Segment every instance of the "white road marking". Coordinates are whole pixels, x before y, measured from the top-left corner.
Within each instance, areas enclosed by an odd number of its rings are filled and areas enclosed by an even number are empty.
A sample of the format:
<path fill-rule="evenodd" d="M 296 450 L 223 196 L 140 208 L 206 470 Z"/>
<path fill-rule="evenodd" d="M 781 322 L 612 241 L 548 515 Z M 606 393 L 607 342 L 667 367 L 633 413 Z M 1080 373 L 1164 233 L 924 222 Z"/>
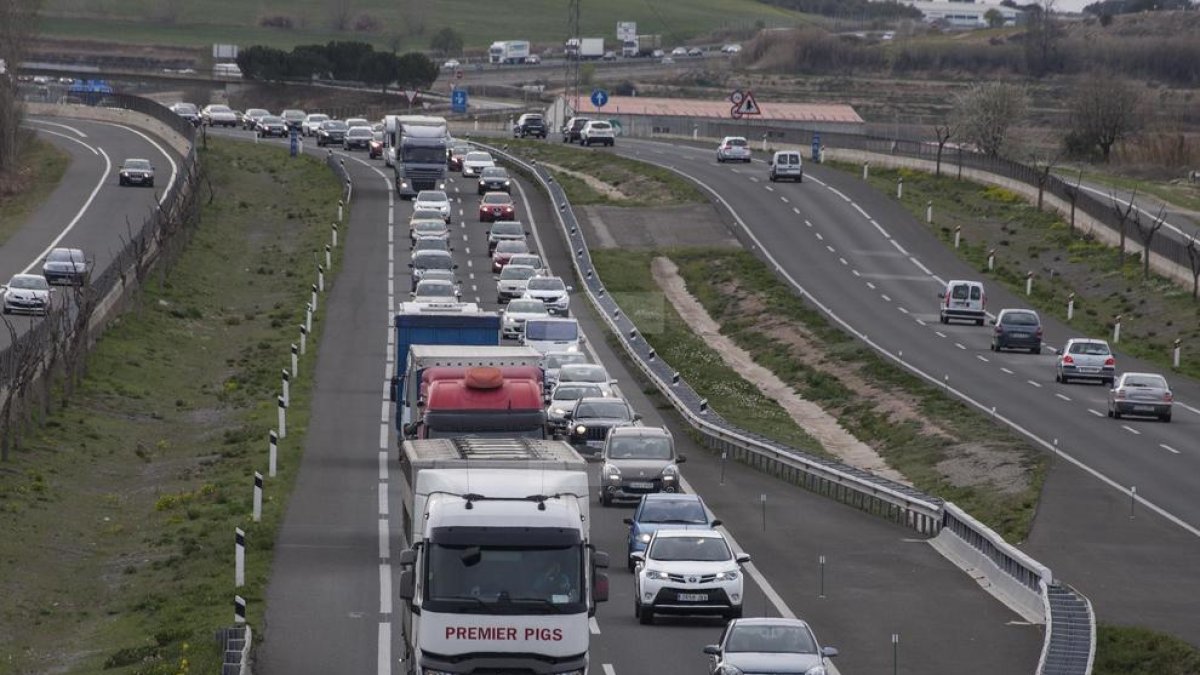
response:
<path fill-rule="evenodd" d="M 836 252 L 834 248 L 830 245 L 826 245 L 827 250 L 831 253 L 835 253 Z"/>
<path fill-rule="evenodd" d="M 857 210 L 863 217 L 869 220 L 870 216 L 858 205 L 852 202 L 851 204 L 853 208 Z"/>
<path fill-rule="evenodd" d="M 848 264 L 847 260 L 843 257 L 839 257 L 839 260 L 842 265 L 847 266 L 848 266 Z"/>
<path fill-rule="evenodd" d="M 1098 417 L 1105 417 L 1105 414 L 1099 411 L 1092 409 L 1088 408 L 1088 412 Z"/>
<path fill-rule="evenodd" d="M 784 203 L 790 203 L 787 197 L 783 196 L 780 196 L 781 201 Z"/>
<path fill-rule="evenodd" d="M 873 290 L 875 290 L 875 286 L 872 282 L 868 281 L 864 283 L 866 283 L 867 287 Z"/>
<path fill-rule="evenodd" d="M 796 207 L 793 207 L 793 210 L 796 215 L 798 215 L 800 214 L 800 210 Z"/>
<path fill-rule="evenodd" d="M 390 416 L 389 414 L 390 410 L 390 400 L 385 400 L 381 402 L 381 422 L 385 423 L 389 420 Z"/>
<path fill-rule="evenodd" d="M 391 565 L 383 562 L 379 567 L 380 597 L 380 613 L 387 615 L 392 613 L 391 582 Z"/>
<path fill-rule="evenodd" d="M 814 227 L 813 226 L 811 222 L 809 220 L 805 219 L 805 225 L 810 228 Z M 798 213 L 800 212 L 796 209 L 793 209 Z"/>
<path fill-rule="evenodd" d="M 947 335 L 939 331 L 935 331 L 935 335 L 943 339 L 947 337 Z"/>
<path fill-rule="evenodd" d="M 1043 385 L 1040 383 L 1034 380 L 1027 380 L 1027 383 L 1037 388 L 1041 388 Z"/>
<path fill-rule="evenodd" d="M 30 123 L 49 126 L 52 126 L 69 130 L 77 135 L 81 138 L 88 138 L 88 135 L 80 129 L 61 123 L 38 119 L 29 118 L 24 121 Z"/>
<path fill-rule="evenodd" d="M 909 314 L 909 310 L 906 308 L 902 306 L 897 306 L 898 311 L 899 311 L 905 314 Z"/>
<path fill-rule="evenodd" d="M 1137 435 L 1141 435 L 1141 432 L 1127 425 L 1122 425 L 1122 428 L 1131 433 Z"/>
<path fill-rule="evenodd" d="M 851 199 L 843 193 L 837 189 L 831 186 L 826 185 L 826 188 L 838 196 L 844 201 L 848 203 L 853 203 Z"/>
<path fill-rule="evenodd" d="M 881 294 L 881 298 L 885 301 L 887 302 L 891 302 L 891 298 L 887 295 L 885 294 Z"/>
<path fill-rule="evenodd" d="M 751 176 L 750 178 L 749 176 L 750 181 L 755 182 L 755 183 L 759 182 L 758 178 L 756 177 Z"/>
<path fill-rule="evenodd" d="M 1003 372 L 1009 375 L 1013 375 L 1014 373 L 1015 372 L 1005 367 L 1001 367 L 1002 372 Z"/>
<path fill-rule="evenodd" d="M 897 241 L 893 239 L 889 239 L 892 245 L 902 254 L 906 256 L 909 254 Z"/>
<path fill-rule="evenodd" d="M 85 214 L 100 190 L 108 182 L 108 176 L 111 171 L 112 165 L 111 161 L 103 148 L 98 148 L 99 152 L 105 163 L 105 169 L 96 185 L 74 217 L 40 254 L 22 270 L 21 274 L 26 274 L 36 267 L 40 265 L 42 261 L 70 232 L 75 227 Z"/>
<path fill-rule="evenodd" d="M 56 136 L 83 146 L 95 155 L 99 155 L 98 149 L 95 147 L 75 137 L 59 132 L 47 129 L 37 129 L 41 133 Z M 36 120 L 30 120 L 31 122 Z"/>
<path fill-rule="evenodd" d="M 764 185 L 764 189 L 768 191 L 773 192 L 774 190 L 774 188 L 768 185 Z"/>
<path fill-rule="evenodd" d="M 594 616 L 589 618 L 589 629 L 591 634 L 596 635 L 602 634 L 598 623 Z"/>
<path fill-rule="evenodd" d="M 1073 399 L 1065 395 L 1060 393 L 1057 393 L 1054 395 L 1064 401 L 1069 402 Z"/>
<path fill-rule="evenodd" d="M 852 269 L 852 274 L 857 277 L 861 277 L 861 275 L 858 270 L 854 269 Z"/>
<path fill-rule="evenodd" d="M 955 346 L 961 350 L 965 350 L 967 349 L 965 346 L 960 343 L 955 343 Z"/>
<path fill-rule="evenodd" d="M 818 240 L 822 240 L 823 242 L 823 236 L 821 233 L 817 232 L 816 231 L 815 235 Z"/>
<path fill-rule="evenodd" d="M 909 260 L 923 272 L 927 275 L 932 275 L 931 270 L 921 263 L 917 258 L 910 256 Z"/>
<path fill-rule="evenodd" d="M 615 675 L 615 671 L 612 664 L 606 663 L 602 665 L 604 675 Z"/>
<path fill-rule="evenodd" d="M 390 559 L 390 544 L 388 519 L 385 517 L 378 519 L 378 534 L 379 556 L 380 560 L 386 560 Z M 386 499 L 386 493 L 387 483 L 380 483 L 379 486 L 381 493 Z"/>
<path fill-rule="evenodd" d="M 869 220 L 873 226 L 877 229 L 881 235 L 888 239 L 892 239 L 890 235 L 878 222 L 873 219 Z"/>
<path fill-rule="evenodd" d="M 379 480 L 384 481 L 388 480 L 388 452 L 384 450 L 379 453 L 378 461 L 379 465 Z M 386 425 L 383 426 L 386 430 Z"/>
<path fill-rule="evenodd" d="M 922 326 L 926 326 L 929 324 L 922 319 L 918 318 L 917 317 L 916 322 Z"/>
<path fill-rule="evenodd" d="M 1164 444 L 1160 444 L 1160 447 L 1174 454 L 1180 454 L 1180 451 L 1175 449 L 1172 447 L 1168 445 Z"/>
<path fill-rule="evenodd" d="M 389 516 L 388 484 L 382 482 L 378 484 L 378 501 L 379 515 L 384 516 Z"/>
<path fill-rule="evenodd" d="M 391 626 L 390 622 L 380 622 L 378 632 L 377 663 L 377 675 L 391 675 Z"/>
<path fill-rule="evenodd" d="M 979 360 L 983 362 L 990 362 L 988 358 L 982 355 L 978 354 L 977 353 L 976 358 Z"/>

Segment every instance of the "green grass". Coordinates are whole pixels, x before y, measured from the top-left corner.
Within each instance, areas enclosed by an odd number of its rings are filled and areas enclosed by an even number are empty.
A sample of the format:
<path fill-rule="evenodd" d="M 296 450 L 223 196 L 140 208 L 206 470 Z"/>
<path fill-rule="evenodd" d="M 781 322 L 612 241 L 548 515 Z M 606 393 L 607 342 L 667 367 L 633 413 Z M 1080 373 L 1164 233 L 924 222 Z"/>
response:
<path fill-rule="evenodd" d="M 575 173 L 588 175 L 620 192 L 621 197 L 602 193 L 579 177 L 551 168 L 573 205 L 601 204 L 634 207 L 663 206 L 702 202 L 705 198 L 693 184 L 669 170 L 642 162 L 621 157 L 599 149 L 583 149 L 558 143 L 552 136 L 552 141 L 512 140 L 507 143 L 509 151 L 527 160 L 533 160 Z"/>
<path fill-rule="evenodd" d="M 280 443 L 279 477 L 267 478 L 262 522 L 251 522 L 252 472 L 267 470 L 266 433 L 276 425 L 276 397 L 315 270 L 311 253 L 325 242 L 341 187 L 321 161 L 289 158 L 283 150 L 211 139 L 200 160 L 210 176 L 214 199 L 203 207 L 201 224 L 161 288 L 154 282 L 144 289 L 136 307 L 110 325 L 88 360 L 88 375 L 72 399 L 29 432 L 23 445 L 0 471 L 0 628 L 0 673 L 53 672 L 152 674 L 217 672 L 219 659 L 212 631 L 232 623 L 232 545 L 235 526 L 247 535 L 247 586 L 237 592 L 248 600 L 251 623 L 259 630 L 272 548 L 296 471 L 309 415 L 312 347 L 292 385 L 287 438 Z"/>
<path fill-rule="evenodd" d="M 1184 641 L 1174 637 L 1142 628 L 1099 623 L 1097 630 L 1096 658 L 1093 671 L 1093 675 L 1200 675 L 1200 650 Z"/>
<path fill-rule="evenodd" d="M 0 244 L 4 243 L 22 227 L 29 215 L 45 201 L 61 181 L 69 162 L 68 154 L 47 141 L 31 136 L 21 149 L 15 165 L 17 176 L 11 179 L 21 187 L 15 194 L 5 195 L 0 200 Z"/>
<path fill-rule="evenodd" d="M 329 0 L 269 0 L 251 5 L 233 0 L 206 0 L 202 2 L 127 0 L 119 3 L 102 0 L 47 0 L 43 7 L 42 31 L 50 36 L 144 44 L 183 45 L 208 48 L 211 43 L 264 44 L 285 48 L 300 44 L 338 39 L 361 39 L 385 48 L 393 34 L 401 37 L 402 49 L 426 49 L 433 34 L 443 27 L 451 27 L 463 35 L 467 48 L 483 49 L 498 39 L 529 39 L 540 45 L 560 46 L 566 36 L 567 4 L 557 0 L 513 0 L 481 20 L 478 0 L 440 0 L 434 2 L 366 0 L 350 3 L 352 18 L 364 14 L 374 17 L 382 27 L 377 33 L 333 32 Z M 642 34 L 659 33 L 672 43 L 717 30 L 753 28 L 758 21 L 770 26 L 794 25 L 805 20 L 805 15 L 750 0 L 689 0 L 685 2 L 647 2 L 643 0 L 608 0 L 603 6 L 585 3 L 579 19 L 583 35 L 605 36 L 610 44 L 615 44 L 615 21 L 636 21 Z M 260 17 L 279 15 L 292 17 L 297 28 L 293 30 L 259 28 Z M 165 7 L 179 8 L 173 26 L 163 21 Z"/>
<path fill-rule="evenodd" d="M 1136 190 L 1138 194 L 1149 194 L 1169 204 L 1195 211 L 1200 211 L 1200 187 L 1183 181 L 1178 182 L 1152 181 L 1105 173 L 1084 171 L 1082 177 L 1085 182 L 1092 182 L 1119 189 L 1127 193 Z M 1078 169 L 1072 170 L 1066 168 L 1054 172 L 1065 181 L 1073 185 L 1079 178 Z M 1127 198 L 1128 194 L 1118 194 L 1118 198 Z"/>
<path fill-rule="evenodd" d="M 1121 339 L 1116 351 L 1152 362 L 1166 372 L 1171 372 L 1171 354 L 1175 338 L 1194 346 L 1200 338 L 1200 303 L 1191 298 L 1190 289 L 1153 274 L 1143 281 L 1140 256 L 1128 253 L 1122 266 L 1116 248 L 1071 232 L 1067 223 L 1049 210 L 1040 212 L 1017 195 L 1001 188 L 953 179 L 953 166 L 942 167 L 951 174 L 938 177 L 922 171 L 871 169 L 870 183 L 894 199 L 897 177 L 904 176 L 904 206 L 923 223 L 927 201 L 932 201 L 936 221 L 930 227 L 934 234 L 952 247 L 954 228 L 963 228 L 959 256 L 979 269 L 980 278 L 1002 284 L 1023 297 L 1027 272 L 1034 271 L 1034 292 L 1025 300 L 1045 315 L 1065 320 L 1069 293 L 1076 293 L 1073 327 L 1088 335 L 1111 339 L 1115 316 L 1122 315 Z M 1183 359 L 1179 372 L 1190 377 L 1200 377 L 1200 359 Z M 996 270 L 989 272 L 986 266 L 987 252 L 996 250 Z M 838 163 L 837 167 L 861 176 L 861 167 Z"/>
<path fill-rule="evenodd" d="M 641 251 L 597 250 L 592 253 L 593 261 L 608 290 L 662 359 L 676 368 L 697 392 L 708 399 L 713 410 L 732 423 L 805 451 L 827 456 L 817 441 L 800 428 L 775 401 L 765 396 L 725 364 L 721 357 L 686 325 L 658 288 L 651 275 L 650 266 L 654 253 Z"/>

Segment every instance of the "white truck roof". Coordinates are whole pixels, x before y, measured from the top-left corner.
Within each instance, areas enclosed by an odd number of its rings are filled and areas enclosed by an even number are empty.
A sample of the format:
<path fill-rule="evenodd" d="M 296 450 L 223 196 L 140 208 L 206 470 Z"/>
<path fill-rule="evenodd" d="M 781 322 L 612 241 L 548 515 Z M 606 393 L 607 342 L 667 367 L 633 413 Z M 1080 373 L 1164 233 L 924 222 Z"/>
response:
<path fill-rule="evenodd" d="M 433 468 L 520 468 L 550 470 L 586 470 L 587 463 L 569 444 L 562 441 L 538 439 L 506 439 L 461 437 L 463 438 L 409 440 L 404 442 L 402 450 L 405 462 L 418 469 Z"/>
<path fill-rule="evenodd" d="M 536 349 L 522 346 L 429 345 L 428 345 L 411 345 L 409 352 L 409 363 L 418 363 L 425 367 L 438 365 L 451 366 L 476 365 L 484 366 L 533 365 L 540 363 L 541 355 Z"/>
<path fill-rule="evenodd" d="M 406 314 L 478 314 L 483 313 L 478 304 L 463 302 L 402 302 L 399 306 L 399 313 Z"/>

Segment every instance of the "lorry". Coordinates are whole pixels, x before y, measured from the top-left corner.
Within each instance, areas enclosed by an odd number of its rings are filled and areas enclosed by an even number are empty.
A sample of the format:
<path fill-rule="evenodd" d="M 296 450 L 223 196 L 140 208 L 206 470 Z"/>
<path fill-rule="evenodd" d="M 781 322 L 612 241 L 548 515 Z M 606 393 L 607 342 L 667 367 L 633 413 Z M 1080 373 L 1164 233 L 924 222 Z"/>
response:
<path fill-rule="evenodd" d="M 603 58 L 605 52 L 604 43 L 604 38 L 600 37 L 596 38 L 571 38 L 566 41 L 564 49 L 567 59 L 592 60 Z"/>
<path fill-rule="evenodd" d="M 403 389 L 410 348 L 414 345 L 462 345 L 497 346 L 501 344 L 502 319 L 498 313 L 481 311 L 477 305 L 472 303 L 446 303 L 437 305 L 407 302 L 400 305 L 400 310 L 394 317 L 394 373 L 391 378 L 391 401 L 397 402 Z M 402 407 L 398 406 L 396 413 L 396 427 L 399 431 L 407 420 L 402 418 Z"/>
<path fill-rule="evenodd" d="M 647 57 L 652 56 L 655 50 L 661 49 L 662 42 L 661 35 L 638 35 L 635 39 L 623 41 L 622 55 L 626 57 Z"/>
<path fill-rule="evenodd" d="M 404 438 L 453 438 L 466 436 L 504 438 L 541 438 L 545 437 L 544 381 L 540 351 L 522 346 L 483 346 L 414 344 L 409 347 L 404 379 L 400 403 L 401 433 Z"/>
<path fill-rule="evenodd" d="M 399 459 L 403 498 L 401 520 L 407 546 L 397 558 L 401 571 L 398 586 L 403 641 L 401 658 L 407 675 L 439 673 L 496 673 L 564 675 L 588 672 L 589 623 L 598 602 L 608 601 L 608 554 L 596 550 L 590 539 L 589 489 L 585 460 L 563 441 L 519 439 L 446 438 L 404 441 Z"/>
<path fill-rule="evenodd" d="M 386 115 L 384 119 L 384 149 L 385 163 L 393 167 L 395 188 L 398 196 L 404 199 L 412 198 L 421 190 L 439 189 L 444 183 L 447 171 L 446 160 L 450 139 L 447 122 L 444 117 L 417 115 Z"/>
<path fill-rule="evenodd" d="M 526 40 L 494 41 L 489 48 L 489 64 L 518 64 L 525 63 L 529 57 L 531 52 L 530 42 Z"/>

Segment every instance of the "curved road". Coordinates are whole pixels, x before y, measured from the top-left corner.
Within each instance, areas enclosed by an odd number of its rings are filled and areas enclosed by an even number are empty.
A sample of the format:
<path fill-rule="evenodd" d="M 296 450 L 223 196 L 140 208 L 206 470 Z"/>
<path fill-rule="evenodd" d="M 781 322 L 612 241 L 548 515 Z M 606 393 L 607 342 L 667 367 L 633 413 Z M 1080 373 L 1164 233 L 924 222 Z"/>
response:
<path fill-rule="evenodd" d="M 407 220 L 411 205 L 392 198 L 387 169 L 358 155 L 345 158 L 354 182 L 353 209 L 344 232 L 344 268 L 323 303 L 324 334 L 313 374 L 316 384 L 304 458 L 278 541 L 256 671 L 270 675 L 303 672 L 401 673 L 395 555 L 405 538 L 392 517 L 401 496 L 391 473 L 396 461 L 396 443 L 387 393 L 392 306 L 407 293 Z M 625 385 L 624 393 L 649 424 L 670 425 L 690 462 L 682 469 L 692 488 L 702 494 L 743 549 L 755 556 L 746 589 L 748 614 L 793 614 L 810 619 L 822 640 L 843 650 L 836 664 L 846 673 L 884 672 L 892 667 L 891 633 L 901 635 L 899 672 L 960 673 L 966 663 L 974 673 L 1033 672 L 1041 645 L 1040 628 L 1015 624 L 1017 617 L 979 589 L 973 581 L 906 530 L 737 465 L 726 466 L 724 482 L 719 461 L 693 443 L 673 415 L 664 419 L 636 385 Z M 622 565 L 626 510 L 594 508 L 592 535 L 599 548 L 613 554 L 611 602 L 600 606 L 592 633 L 592 673 L 608 675 L 704 672 L 702 646 L 717 640 L 720 622 L 700 619 L 663 620 L 653 627 L 640 626 L 632 615 L 632 579 Z M 446 186 L 463 211 L 454 215 L 455 251 L 465 299 L 494 310 L 494 283 L 486 263 L 485 226 L 476 222 L 474 184 L 455 177 Z M 535 225 L 537 247 L 559 274 L 569 274 L 569 257 L 547 204 L 535 188 L 520 180 L 515 196 L 523 219 Z M 574 297 L 572 309 L 587 330 L 597 357 L 621 383 L 637 381 L 610 349 L 582 297 Z M 817 557 L 828 558 L 826 598 L 818 598 Z M 768 523 L 764 529 L 758 498 L 768 494 Z"/>
<path fill-rule="evenodd" d="M 809 165 L 804 183 L 769 183 L 764 164 L 716 164 L 712 149 L 630 139 L 616 147 L 618 153 L 667 166 L 695 180 L 735 216 L 734 229 L 742 229 L 751 243 L 766 253 L 795 287 L 835 316 L 834 320 L 893 360 L 902 361 L 932 382 L 948 387 L 975 407 L 1003 419 L 1036 444 L 1066 460 L 1052 470 L 1052 476 L 1082 474 L 1048 485 L 1071 490 L 1067 495 L 1047 488 L 1046 500 L 1055 510 L 1038 516 L 1031 550 L 1070 583 L 1089 576 L 1094 585 L 1081 584 L 1080 591 L 1102 599 L 1097 608 L 1115 621 L 1144 622 L 1200 643 L 1200 629 L 1178 598 L 1200 595 L 1200 579 L 1186 571 L 1200 564 L 1200 503 L 1194 499 L 1195 476 L 1200 472 L 1200 383 L 1172 376 L 1176 405 L 1173 422 L 1106 418 L 1106 389 L 1095 385 L 1054 383 L 1054 354 L 992 353 L 988 329 L 965 324 L 941 325 L 936 301 L 946 279 L 976 279 L 982 276 L 948 249 L 909 213 L 853 175 Z M 988 283 L 988 308 L 1023 307 L 1022 300 L 997 284 Z M 1044 317 L 1046 345 L 1059 345 L 1077 333 L 1053 317 Z M 1129 486 L 1135 486 L 1142 521 L 1128 532 Z M 1118 368 L 1123 371 L 1159 371 L 1158 367 L 1118 354 Z M 1044 522 L 1052 538 L 1038 535 Z M 1151 511 L 1174 526 L 1166 527 Z M 1108 489 L 1097 491 L 1095 479 Z"/>

